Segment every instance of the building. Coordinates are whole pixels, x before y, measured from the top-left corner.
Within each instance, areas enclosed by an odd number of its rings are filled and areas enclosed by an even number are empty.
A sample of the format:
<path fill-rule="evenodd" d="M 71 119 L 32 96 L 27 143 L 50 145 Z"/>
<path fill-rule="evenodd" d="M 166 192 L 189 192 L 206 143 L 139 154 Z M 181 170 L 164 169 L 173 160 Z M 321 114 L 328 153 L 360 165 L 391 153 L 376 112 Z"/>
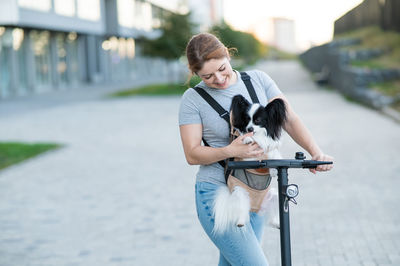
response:
<path fill-rule="evenodd" d="M 201 32 L 206 31 L 216 24 L 220 24 L 223 20 L 223 0 L 186 0 L 189 8 L 191 12 L 191 19 L 197 26 L 196 32 Z"/>
<path fill-rule="evenodd" d="M 274 46 L 280 50 L 287 52 L 295 53 L 298 52 L 295 35 L 295 25 L 294 20 L 285 18 L 272 18 L 273 32 L 273 40 L 272 45 Z"/>
<path fill-rule="evenodd" d="M 76 88 L 83 84 L 95 84 L 109 82 L 127 82 L 154 76 L 168 76 L 169 63 L 164 60 L 145 58 L 140 53 L 140 42 L 138 38 L 142 36 L 149 38 L 157 37 L 159 33 L 156 29 L 160 24 L 164 15 L 171 11 L 144 0 L 0 0 L 0 98 L 10 97 L 63 89 Z"/>

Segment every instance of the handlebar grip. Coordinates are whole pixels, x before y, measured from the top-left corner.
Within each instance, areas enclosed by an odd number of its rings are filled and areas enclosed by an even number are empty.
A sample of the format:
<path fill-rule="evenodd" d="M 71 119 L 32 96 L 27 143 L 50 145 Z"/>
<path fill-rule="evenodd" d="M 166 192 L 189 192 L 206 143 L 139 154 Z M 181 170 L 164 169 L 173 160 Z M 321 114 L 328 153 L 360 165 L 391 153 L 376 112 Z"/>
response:
<path fill-rule="evenodd" d="M 308 160 L 303 162 L 303 168 L 315 168 L 320 165 L 333 164 L 333 162 L 331 161 L 320 161 L 312 160 Z"/>

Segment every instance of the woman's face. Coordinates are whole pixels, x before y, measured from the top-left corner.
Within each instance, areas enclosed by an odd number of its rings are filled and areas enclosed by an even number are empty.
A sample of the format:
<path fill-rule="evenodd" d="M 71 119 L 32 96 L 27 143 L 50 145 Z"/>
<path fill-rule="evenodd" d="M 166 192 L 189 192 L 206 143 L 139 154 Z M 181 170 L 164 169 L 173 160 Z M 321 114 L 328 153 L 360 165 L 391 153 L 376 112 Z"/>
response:
<path fill-rule="evenodd" d="M 211 59 L 205 62 L 201 70 L 197 72 L 198 75 L 204 82 L 208 87 L 220 89 L 225 89 L 236 82 L 236 75 L 231 66 L 228 58 L 226 57 L 219 59 Z"/>

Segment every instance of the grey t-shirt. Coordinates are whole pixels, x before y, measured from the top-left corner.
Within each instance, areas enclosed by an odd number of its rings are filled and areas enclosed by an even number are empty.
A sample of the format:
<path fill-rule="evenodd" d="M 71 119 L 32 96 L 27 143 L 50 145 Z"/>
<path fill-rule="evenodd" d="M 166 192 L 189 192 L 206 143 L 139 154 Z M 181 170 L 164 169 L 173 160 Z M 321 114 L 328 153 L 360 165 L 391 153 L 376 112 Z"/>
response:
<path fill-rule="evenodd" d="M 194 124 L 202 124 L 203 130 L 203 137 L 208 144 L 212 147 L 223 147 L 229 145 L 229 129 L 228 124 L 194 89 L 190 88 L 182 95 L 179 113 L 179 125 Z M 252 102 L 244 83 L 239 72 L 235 70 L 238 76 L 237 82 L 225 89 L 218 89 L 207 87 L 203 81 L 196 85 L 202 88 L 214 98 L 225 110 L 229 111 L 232 99 L 235 95 L 239 94 L 243 95 L 246 99 Z M 250 78 L 260 103 L 265 106 L 268 102 L 268 100 L 281 94 L 281 92 L 273 80 L 264 72 L 258 70 L 246 71 Z M 224 170 L 217 162 L 209 165 L 200 165 L 196 178 L 196 182 L 208 182 L 218 184 L 225 184 Z"/>

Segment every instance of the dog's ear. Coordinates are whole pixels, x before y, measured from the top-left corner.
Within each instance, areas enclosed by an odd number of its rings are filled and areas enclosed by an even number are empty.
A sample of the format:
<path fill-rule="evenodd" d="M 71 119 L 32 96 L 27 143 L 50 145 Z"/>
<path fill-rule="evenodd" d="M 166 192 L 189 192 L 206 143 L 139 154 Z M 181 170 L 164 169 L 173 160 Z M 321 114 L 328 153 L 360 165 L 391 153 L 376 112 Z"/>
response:
<path fill-rule="evenodd" d="M 235 95 L 232 100 L 231 106 L 230 110 L 232 111 L 237 110 L 247 110 L 250 105 L 250 103 L 241 95 Z"/>
<path fill-rule="evenodd" d="M 279 138 L 281 133 L 281 130 L 283 125 L 286 121 L 287 117 L 286 110 L 286 106 L 283 100 L 279 98 L 277 98 L 266 105 L 265 109 L 267 113 L 267 127 L 268 135 L 269 135 L 274 139 Z"/>
<path fill-rule="evenodd" d="M 230 110 L 232 115 L 232 126 L 235 127 L 243 132 L 245 132 L 244 131 L 249 119 L 247 113 L 248 108 L 249 110 L 250 104 L 242 95 L 237 95 L 233 97 Z"/>

